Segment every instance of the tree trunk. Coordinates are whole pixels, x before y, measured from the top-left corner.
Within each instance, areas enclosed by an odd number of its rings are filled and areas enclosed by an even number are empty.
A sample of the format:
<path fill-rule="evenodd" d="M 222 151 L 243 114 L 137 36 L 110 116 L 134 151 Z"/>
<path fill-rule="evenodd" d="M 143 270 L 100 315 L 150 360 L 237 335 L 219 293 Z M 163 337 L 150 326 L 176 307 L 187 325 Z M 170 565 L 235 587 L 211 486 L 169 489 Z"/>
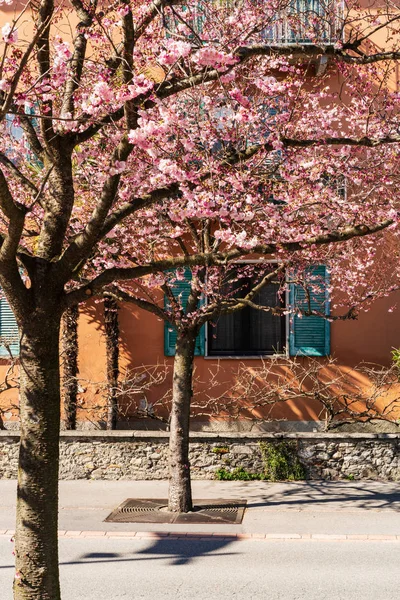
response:
<path fill-rule="evenodd" d="M 59 337 L 61 315 L 57 312 L 57 307 L 52 306 L 45 311 L 36 311 L 31 315 L 26 326 L 20 327 L 21 338 L 20 361 L 20 404 L 21 436 L 18 471 L 17 514 L 15 543 L 16 563 L 16 573 L 14 583 L 14 600 L 60 600 L 57 533 L 58 517 L 58 484 L 60 401 Z"/>
<path fill-rule="evenodd" d="M 193 366 L 196 336 L 196 332 L 192 330 L 178 331 L 177 337 L 173 376 L 173 394 L 170 427 L 169 458 L 169 497 L 168 510 L 175 512 L 188 512 L 193 509 L 192 500 L 189 455 L 189 433 L 190 407 L 192 395 L 192 386 Z"/>
<path fill-rule="evenodd" d="M 106 344 L 107 380 L 107 429 L 114 430 L 117 428 L 118 414 L 118 404 L 117 389 L 119 373 L 119 332 L 118 305 L 117 301 L 109 296 L 105 296 L 104 301 L 104 316 Z"/>
<path fill-rule="evenodd" d="M 67 430 L 76 430 L 76 425 L 77 399 L 78 387 L 77 374 L 78 376 L 78 319 L 79 313 L 78 304 L 67 309 L 63 315 L 62 341 L 63 369 L 63 391 L 64 415 L 65 426 Z"/>

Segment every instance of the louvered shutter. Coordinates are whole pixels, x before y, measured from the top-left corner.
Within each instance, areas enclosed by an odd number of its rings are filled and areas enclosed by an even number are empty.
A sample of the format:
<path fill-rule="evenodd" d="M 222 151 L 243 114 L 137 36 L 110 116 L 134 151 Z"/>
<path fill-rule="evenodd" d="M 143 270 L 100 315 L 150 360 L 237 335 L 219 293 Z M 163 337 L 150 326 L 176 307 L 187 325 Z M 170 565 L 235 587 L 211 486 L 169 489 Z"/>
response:
<path fill-rule="evenodd" d="M 183 307 L 186 308 L 190 292 L 191 271 L 188 269 L 185 270 L 185 280 L 173 282 L 172 290 L 175 297 L 179 296 Z M 166 322 L 164 326 L 164 352 L 166 356 L 174 356 L 177 336 L 176 328 L 170 323 Z M 196 339 L 195 356 L 204 356 L 205 350 L 205 325 L 201 329 L 199 334 Z M 164 304 L 167 309 L 169 305 L 168 299 L 164 296 Z"/>
<path fill-rule="evenodd" d="M 307 316 L 296 314 L 296 309 L 301 310 L 308 310 L 308 303 L 305 290 L 301 285 L 291 284 L 290 289 L 290 306 L 293 311 L 290 316 L 289 350 L 291 356 L 325 356 L 330 354 L 330 322 L 322 317 L 314 316 Z M 329 298 L 328 285 L 329 277 L 326 267 L 322 265 L 310 267 L 309 271 L 313 284 L 319 288 L 310 291 L 311 299 L 311 309 L 320 312 L 324 310 L 326 316 L 329 315 Z"/>
<path fill-rule="evenodd" d="M 17 356 L 19 353 L 19 336 L 18 327 L 13 313 L 10 306 L 5 298 L 3 296 L 0 300 L 0 356 L 10 358 L 10 354 L 4 344 L 8 345 L 13 356 Z"/>

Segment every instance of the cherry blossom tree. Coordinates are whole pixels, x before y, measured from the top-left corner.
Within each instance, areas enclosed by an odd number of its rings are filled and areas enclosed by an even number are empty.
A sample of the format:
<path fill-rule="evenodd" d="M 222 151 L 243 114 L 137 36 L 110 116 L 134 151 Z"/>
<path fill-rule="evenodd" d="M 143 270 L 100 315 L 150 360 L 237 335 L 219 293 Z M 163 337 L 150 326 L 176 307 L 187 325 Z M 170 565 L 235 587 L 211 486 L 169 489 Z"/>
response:
<path fill-rule="evenodd" d="M 60 597 L 57 560 L 57 494 L 60 409 L 59 332 L 63 311 L 97 295 L 114 282 L 135 282 L 142 277 L 156 287 L 169 269 L 191 266 L 202 283 L 202 268 L 221 266 L 249 256 L 273 256 L 280 266 L 329 260 L 339 286 L 344 282 L 344 263 L 350 274 L 345 286 L 349 304 L 358 302 L 360 285 L 369 288 L 366 273 L 372 269 L 380 232 L 388 228 L 396 241 L 399 97 L 392 85 L 398 58 L 399 15 L 395 5 L 385 2 L 366 9 L 352 1 L 341 11 L 334 1 L 295 11 L 287 0 L 243 0 L 239 3 L 225 1 L 123 0 L 107 3 L 96 0 L 32 0 L 15 13 L 7 0 L 0 5 L 8 18 L 2 29 L 0 73 L 0 113 L 2 136 L 0 143 L 0 206 L 1 212 L 0 285 L 16 316 L 20 333 L 20 392 L 21 436 L 17 506 L 15 599 L 56 600 Z M 186 230 L 193 236 L 202 223 L 201 238 L 185 252 Z M 337 193 L 335 179 L 347 177 L 348 196 Z"/>
<path fill-rule="evenodd" d="M 380 255 L 386 240 L 382 236 L 373 238 L 373 248 L 362 233 L 362 242 L 355 236 L 339 247 L 332 248 L 322 243 L 320 248 L 282 249 L 278 255 L 275 247 L 254 246 L 263 254 L 262 259 L 246 263 L 236 262 L 229 257 L 237 257 L 235 241 L 240 234 L 253 235 L 264 225 L 262 218 L 267 210 L 269 219 L 274 213 L 277 221 L 287 209 L 287 202 L 277 202 L 279 185 L 275 182 L 275 204 L 266 202 L 262 193 L 257 203 L 254 197 L 250 207 L 257 217 L 248 216 L 243 230 L 243 216 L 234 215 L 234 207 L 222 218 L 209 217 L 209 206 L 204 217 L 204 208 L 196 207 L 196 217 L 191 216 L 178 225 L 172 218 L 169 205 L 158 205 L 137 214 L 138 226 L 145 227 L 146 237 L 136 241 L 135 250 L 150 255 L 155 247 L 166 256 L 174 255 L 189 259 L 207 250 L 211 265 L 217 264 L 222 255 L 227 264 L 216 266 L 197 266 L 173 270 L 143 278 L 134 284 L 114 284 L 108 287 L 108 293 L 118 301 L 131 303 L 153 314 L 166 323 L 174 341 L 174 356 L 169 424 L 170 434 L 169 461 L 170 465 L 169 510 L 176 512 L 187 512 L 193 510 L 189 456 L 189 436 L 193 392 L 194 357 L 201 343 L 198 337 L 201 329 L 207 323 L 217 322 L 220 317 L 247 308 L 261 311 L 282 319 L 287 313 L 328 318 L 332 321 L 356 318 L 366 303 L 397 288 L 397 274 L 390 265 L 381 261 Z M 310 264 L 317 265 L 322 263 L 327 265 L 336 282 L 345 277 L 349 279 L 347 289 L 328 317 L 325 306 L 325 279 L 309 270 Z M 292 285 L 301 287 L 304 291 L 299 300 L 287 307 L 284 300 Z M 267 302 L 262 290 L 267 286 L 273 286 L 272 295 Z M 185 211 L 186 201 L 177 200 L 174 207 Z M 233 240 L 228 241 L 220 235 L 226 228 Z M 365 269 L 361 278 L 357 273 L 360 259 Z M 337 194 L 339 203 L 341 192 L 329 190 L 330 200 Z M 124 252 L 123 241 L 118 249 L 118 255 Z M 283 239 L 287 232 L 281 229 L 278 236 Z M 348 273 L 354 274 L 354 288 Z M 364 292 L 363 276 L 369 292 Z M 321 222 L 323 215 L 318 213 L 317 220 Z M 325 194 L 326 181 L 320 191 Z M 208 334 L 213 335 L 212 325 Z"/>

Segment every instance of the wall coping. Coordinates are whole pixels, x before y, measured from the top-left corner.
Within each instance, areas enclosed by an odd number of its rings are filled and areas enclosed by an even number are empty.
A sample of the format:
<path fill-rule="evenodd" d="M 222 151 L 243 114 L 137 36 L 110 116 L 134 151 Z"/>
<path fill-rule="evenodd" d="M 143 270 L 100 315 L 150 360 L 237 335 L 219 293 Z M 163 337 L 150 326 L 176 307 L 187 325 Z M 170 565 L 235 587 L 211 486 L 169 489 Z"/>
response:
<path fill-rule="evenodd" d="M 207 441 L 212 442 L 236 442 L 241 443 L 245 441 L 280 440 L 350 441 L 375 440 L 400 440 L 400 433 L 342 433 L 320 432 L 281 432 L 277 433 L 269 432 L 260 432 L 256 433 L 248 432 L 191 432 L 190 441 L 194 443 Z M 95 430 L 91 431 L 60 431 L 60 441 L 70 442 L 77 441 L 85 442 L 98 441 L 120 442 L 125 441 L 168 441 L 170 432 L 162 431 L 122 430 L 110 431 Z M 3 440 L 18 441 L 20 436 L 19 431 L 7 430 L 0 430 L 0 442 Z"/>

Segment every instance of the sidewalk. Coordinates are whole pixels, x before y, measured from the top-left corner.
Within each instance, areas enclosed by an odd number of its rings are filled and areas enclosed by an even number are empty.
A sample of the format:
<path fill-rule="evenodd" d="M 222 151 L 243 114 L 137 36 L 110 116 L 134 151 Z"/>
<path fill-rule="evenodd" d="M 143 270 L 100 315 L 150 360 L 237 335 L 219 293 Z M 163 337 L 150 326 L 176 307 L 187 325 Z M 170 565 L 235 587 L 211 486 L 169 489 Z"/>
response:
<path fill-rule="evenodd" d="M 60 481 L 60 510 L 59 521 L 60 537 L 146 537 L 152 535 L 174 537 L 190 536 L 204 538 L 219 535 L 241 539 L 255 539 L 384 540 L 400 542 L 400 484 L 392 482 L 342 482 L 313 481 L 288 483 L 193 481 L 193 499 L 247 499 L 247 508 L 241 525 L 133 524 L 105 523 L 107 515 L 127 498 L 167 498 L 168 485 L 166 481 L 78 481 Z M 0 535 L 10 535 L 14 529 L 16 482 L 2 480 L 0 484 Z"/>

